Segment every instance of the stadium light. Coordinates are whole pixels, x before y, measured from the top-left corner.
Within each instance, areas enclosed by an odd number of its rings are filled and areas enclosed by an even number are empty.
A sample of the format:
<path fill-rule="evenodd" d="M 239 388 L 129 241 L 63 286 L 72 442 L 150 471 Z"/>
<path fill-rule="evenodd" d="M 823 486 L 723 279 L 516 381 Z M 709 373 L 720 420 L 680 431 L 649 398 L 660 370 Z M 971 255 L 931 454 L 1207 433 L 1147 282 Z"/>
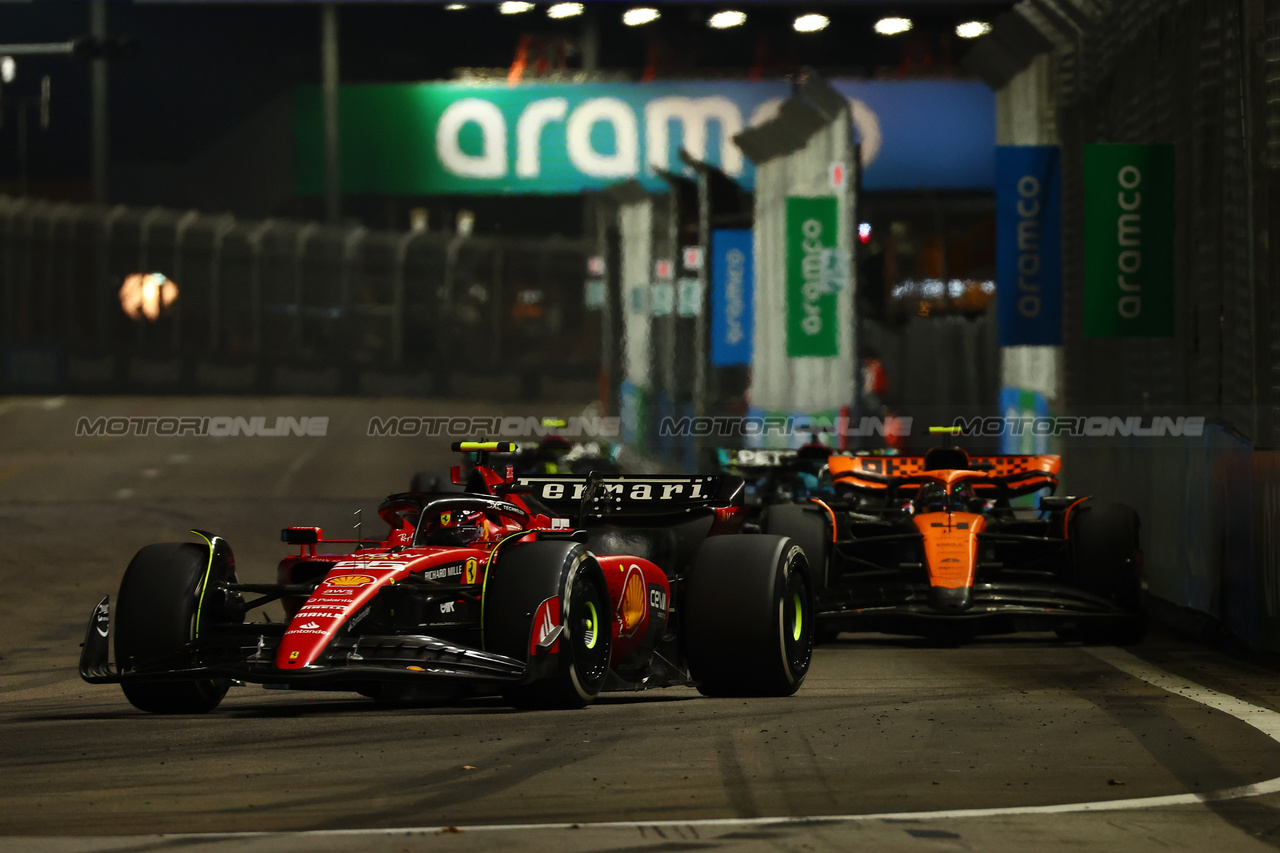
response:
<path fill-rule="evenodd" d="M 826 29 L 829 24 L 829 18 L 825 15 L 813 13 L 802 15 L 796 18 L 793 24 L 793 29 L 797 32 L 805 33 L 816 32 Z"/>
<path fill-rule="evenodd" d="M 913 28 L 913 23 L 909 18 L 895 17 L 888 17 L 878 20 L 874 26 L 875 31 L 883 36 L 895 35 L 907 32 Z"/>
<path fill-rule="evenodd" d="M 4 83 L 12 83 L 16 76 L 16 63 L 12 56 L 6 56 L 0 57 L 0 80 Z"/>
<path fill-rule="evenodd" d="M 623 16 L 623 23 L 628 26 L 638 26 L 650 23 L 656 20 L 661 16 L 657 9 L 646 7 L 638 7 L 627 10 Z"/>
<path fill-rule="evenodd" d="M 970 39 L 977 38 L 989 34 L 993 28 L 989 23 L 978 21 L 970 21 L 964 23 L 958 24 L 955 29 L 956 35 L 961 38 Z"/>
<path fill-rule="evenodd" d="M 547 16 L 554 19 L 562 19 L 577 16 L 583 14 L 584 10 L 584 5 L 580 2 L 561 2 L 553 5 L 547 9 Z"/>
<path fill-rule="evenodd" d="M 500 3 L 498 9 L 499 13 L 505 15 L 521 14 L 532 10 L 535 5 L 531 2 L 525 2 L 525 0 L 505 0 L 505 2 Z"/>
<path fill-rule="evenodd" d="M 160 272 L 146 274 L 132 274 L 126 277 L 118 293 L 122 310 L 130 319 L 155 321 L 176 302 L 179 292 L 177 285 Z"/>
<path fill-rule="evenodd" d="M 745 24 L 747 17 L 745 13 L 737 10 L 725 10 L 714 14 L 708 21 L 709 26 L 716 29 L 726 29 Z"/>
<path fill-rule="evenodd" d="M 454 11 L 465 10 L 467 7 L 467 3 L 450 3 L 444 6 L 445 10 Z"/>

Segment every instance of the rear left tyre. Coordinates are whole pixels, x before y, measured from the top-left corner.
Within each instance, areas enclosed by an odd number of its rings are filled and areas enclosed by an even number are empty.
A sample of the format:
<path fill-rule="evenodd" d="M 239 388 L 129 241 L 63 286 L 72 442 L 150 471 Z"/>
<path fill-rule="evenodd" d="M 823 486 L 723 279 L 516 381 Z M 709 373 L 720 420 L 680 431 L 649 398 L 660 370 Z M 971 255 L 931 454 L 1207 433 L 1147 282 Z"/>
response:
<path fill-rule="evenodd" d="M 814 624 L 808 560 L 802 547 L 790 538 L 770 535 L 743 534 L 709 537 L 700 547 L 686 582 L 683 644 L 693 680 L 705 696 L 786 696 L 797 692 L 808 671 L 814 645 Z"/>

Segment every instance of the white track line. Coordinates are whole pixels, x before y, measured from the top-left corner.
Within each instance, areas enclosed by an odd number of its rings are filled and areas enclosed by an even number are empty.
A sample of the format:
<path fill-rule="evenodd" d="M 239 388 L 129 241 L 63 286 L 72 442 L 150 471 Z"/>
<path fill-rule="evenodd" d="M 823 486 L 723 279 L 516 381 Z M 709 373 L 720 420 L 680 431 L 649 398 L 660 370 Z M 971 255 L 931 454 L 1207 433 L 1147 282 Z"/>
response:
<path fill-rule="evenodd" d="M 776 817 L 561 823 L 471 825 L 455 827 L 441 826 L 324 830 L 312 830 L 289 833 L 273 832 L 250 832 L 167 834 L 166 839 L 206 839 L 284 835 L 295 836 L 383 836 L 434 833 L 449 829 L 478 832 L 585 829 L 687 827 L 710 828 L 794 825 L 879 821 L 909 821 L 1116 811 L 1197 804 L 1245 798 L 1280 792 L 1280 776 L 1254 784 L 1209 792 L 1036 806 L 962 809 L 921 812 L 899 812 L 868 814 Z M 1177 677 L 1126 652 L 1115 648 L 1085 648 L 1085 652 L 1125 673 L 1166 691 L 1223 712 L 1245 722 L 1280 743 L 1280 714 Z"/>

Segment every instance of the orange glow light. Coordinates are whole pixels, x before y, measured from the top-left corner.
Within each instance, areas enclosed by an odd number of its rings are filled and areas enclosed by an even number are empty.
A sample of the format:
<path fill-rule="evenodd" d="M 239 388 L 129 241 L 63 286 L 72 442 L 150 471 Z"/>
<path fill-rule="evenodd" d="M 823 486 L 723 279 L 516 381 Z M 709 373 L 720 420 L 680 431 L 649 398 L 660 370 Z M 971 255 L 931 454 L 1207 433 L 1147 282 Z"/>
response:
<path fill-rule="evenodd" d="M 126 277 L 119 291 L 120 305 L 128 317 L 135 321 L 143 319 L 154 321 L 175 303 L 179 294 L 178 286 L 161 273 L 139 274 L 135 273 Z"/>

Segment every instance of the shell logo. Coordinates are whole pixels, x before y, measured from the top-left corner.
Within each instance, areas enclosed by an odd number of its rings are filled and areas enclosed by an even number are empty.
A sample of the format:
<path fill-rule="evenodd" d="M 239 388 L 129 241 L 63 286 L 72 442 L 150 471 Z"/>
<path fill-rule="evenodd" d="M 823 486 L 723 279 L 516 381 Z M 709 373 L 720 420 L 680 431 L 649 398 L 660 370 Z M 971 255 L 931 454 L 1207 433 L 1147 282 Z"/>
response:
<path fill-rule="evenodd" d="M 477 582 L 478 566 L 478 560 L 474 556 L 466 559 L 463 575 L 463 584 L 473 584 Z"/>
<path fill-rule="evenodd" d="M 619 637 L 629 637 L 636 633 L 647 614 L 647 602 L 643 577 L 637 565 L 633 564 L 628 567 L 617 610 L 617 614 L 620 624 Z"/>
<path fill-rule="evenodd" d="M 333 586 L 362 586 L 375 581 L 374 577 L 366 575 L 343 575 L 326 579 L 326 583 Z"/>

